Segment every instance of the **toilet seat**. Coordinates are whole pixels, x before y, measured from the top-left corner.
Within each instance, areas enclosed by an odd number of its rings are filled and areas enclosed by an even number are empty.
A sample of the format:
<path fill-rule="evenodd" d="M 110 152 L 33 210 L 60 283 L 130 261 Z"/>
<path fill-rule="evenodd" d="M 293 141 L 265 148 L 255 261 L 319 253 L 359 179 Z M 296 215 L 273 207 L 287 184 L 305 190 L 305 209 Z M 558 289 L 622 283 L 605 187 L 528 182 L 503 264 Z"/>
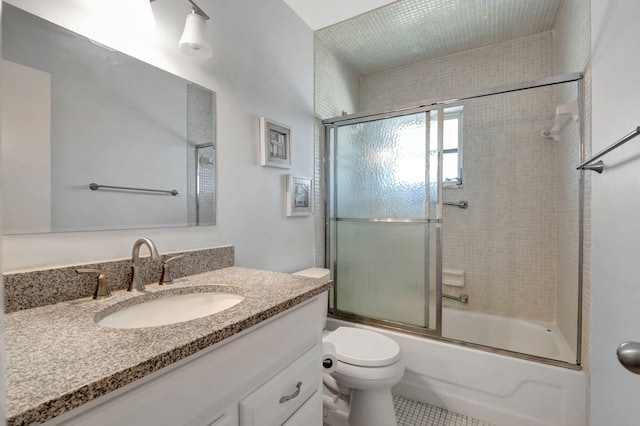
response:
<path fill-rule="evenodd" d="M 352 327 L 339 327 L 334 331 L 325 336 L 323 341 L 332 343 L 335 348 L 338 361 L 360 367 L 381 367 L 390 365 L 400 360 L 401 354 L 399 345 L 391 339 L 381 334 L 366 330 Z"/>

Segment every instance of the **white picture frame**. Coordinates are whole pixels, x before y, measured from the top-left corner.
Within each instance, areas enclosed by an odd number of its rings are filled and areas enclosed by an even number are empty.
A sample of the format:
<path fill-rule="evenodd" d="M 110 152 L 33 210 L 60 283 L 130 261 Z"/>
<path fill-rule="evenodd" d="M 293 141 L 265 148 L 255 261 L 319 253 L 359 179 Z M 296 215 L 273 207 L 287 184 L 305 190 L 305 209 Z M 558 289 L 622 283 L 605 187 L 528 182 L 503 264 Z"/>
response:
<path fill-rule="evenodd" d="M 291 127 L 264 117 L 260 117 L 259 123 L 260 133 L 260 155 L 261 165 L 265 166 L 283 168 L 292 168 L 292 160 Z"/>
<path fill-rule="evenodd" d="M 309 177 L 295 176 L 291 174 L 286 174 L 286 189 L 287 187 L 286 196 L 287 216 L 310 216 L 313 212 L 313 179 Z"/>

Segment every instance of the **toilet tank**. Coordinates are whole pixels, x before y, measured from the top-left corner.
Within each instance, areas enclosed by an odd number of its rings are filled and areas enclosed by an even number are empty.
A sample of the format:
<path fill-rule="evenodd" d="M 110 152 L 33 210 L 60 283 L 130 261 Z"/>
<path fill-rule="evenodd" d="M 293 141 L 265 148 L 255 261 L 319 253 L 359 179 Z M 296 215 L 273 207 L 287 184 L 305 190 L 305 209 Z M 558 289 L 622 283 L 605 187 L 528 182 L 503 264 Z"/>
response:
<path fill-rule="evenodd" d="M 330 279 L 330 270 L 323 268 L 310 268 L 295 272 L 291 275 L 296 275 L 313 278 Z"/>
<path fill-rule="evenodd" d="M 296 275 L 301 276 L 312 278 L 317 278 L 329 280 L 330 278 L 330 270 L 323 268 L 309 268 L 303 270 L 292 273 L 292 275 Z M 327 314 L 327 310 L 325 310 L 323 315 L 322 322 L 322 327 L 324 328 L 326 324 Z M 326 303 L 327 308 L 328 306 L 328 300 L 329 294 L 328 290 L 325 294 L 327 298 Z"/>

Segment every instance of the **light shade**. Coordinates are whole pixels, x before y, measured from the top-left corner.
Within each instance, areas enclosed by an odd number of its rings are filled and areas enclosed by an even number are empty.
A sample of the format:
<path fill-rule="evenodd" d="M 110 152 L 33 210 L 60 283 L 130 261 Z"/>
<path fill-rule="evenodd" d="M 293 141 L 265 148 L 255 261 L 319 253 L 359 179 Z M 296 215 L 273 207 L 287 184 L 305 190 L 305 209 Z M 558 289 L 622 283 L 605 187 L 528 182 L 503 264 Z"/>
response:
<path fill-rule="evenodd" d="M 186 19 L 184 30 L 179 42 L 179 48 L 186 55 L 200 59 L 209 59 L 212 55 L 212 49 L 206 38 L 206 23 L 204 17 L 194 12 L 188 15 Z"/>

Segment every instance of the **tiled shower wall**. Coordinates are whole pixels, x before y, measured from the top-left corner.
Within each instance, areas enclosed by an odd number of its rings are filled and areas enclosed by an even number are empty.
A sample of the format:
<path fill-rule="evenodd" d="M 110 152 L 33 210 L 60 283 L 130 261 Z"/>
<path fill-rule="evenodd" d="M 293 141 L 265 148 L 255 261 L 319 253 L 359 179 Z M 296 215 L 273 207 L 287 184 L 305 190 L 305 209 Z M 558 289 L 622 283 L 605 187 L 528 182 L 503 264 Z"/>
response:
<path fill-rule="evenodd" d="M 449 294 L 465 293 L 469 295 L 469 304 L 444 300 L 445 306 L 506 316 L 549 321 L 554 321 L 555 281 L 555 174 L 554 165 L 555 142 L 542 136 L 542 130 L 549 126 L 553 116 L 554 106 L 553 90 L 548 87 L 472 100 L 464 103 L 463 150 L 463 187 L 458 189 L 444 189 L 443 201 L 468 201 L 469 208 L 445 207 L 443 211 L 443 268 L 465 271 L 465 288 L 443 286 L 443 291 Z"/>
<path fill-rule="evenodd" d="M 405 104 L 428 99 L 447 99 L 476 92 L 498 86 L 543 78 L 553 75 L 553 32 L 546 32 L 540 34 L 444 57 L 423 61 L 362 77 L 360 85 L 360 110 L 376 109 Z"/>
<path fill-rule="evenodd" d="M 321 120 L 338 116 L 345 112 L 350 114 L 358 111 L 359 94 L 359 76 L 351 69 L 316 36 L 315 49 L 315 115 Z"/>
<path fill-rule="evenodd" d="M 464 186 L 459 189 L 444 189 L 444 201 L 468 200 L 469 209 L 447 207 L 444 211 L 443 238 L 443 268 L 465 270 L 466 284 L 464 288 L 444 288 L 449 294 L 468 293 L 470 302 L 465 305 L 447 300 L 443 304 L 475 311 L 549 321 L 554 321 L 555 291 L 554 187 L 555 173 L 553 166 L 554 144 L 540 135 L 551 120 L 555 105 L 554 92 L 548 88 L 495 96 L 466 102 L 464 108 Z M 437 59 L 424 61 L 363 77 L 361 81 L 360 110 L 387 108 L 426 99 L 444 99 L 518 82 L 543 78 L 554 74 L 553 33 L 548 32 L 528 37 Z M 523 159 L 532 161 L 527 167 L 522 166 Z"/>

